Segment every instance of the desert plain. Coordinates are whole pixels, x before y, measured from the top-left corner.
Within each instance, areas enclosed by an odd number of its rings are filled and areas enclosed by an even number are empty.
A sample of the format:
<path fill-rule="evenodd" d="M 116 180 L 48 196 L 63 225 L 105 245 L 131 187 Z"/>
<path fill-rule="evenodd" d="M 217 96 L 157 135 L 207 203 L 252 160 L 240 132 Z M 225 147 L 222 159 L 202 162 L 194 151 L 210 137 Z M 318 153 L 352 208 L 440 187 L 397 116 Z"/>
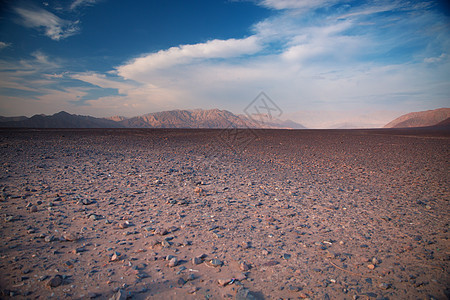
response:
<path fill-rule="evenodd" d="M 0 294 L 2 299 L 353 299 L 448 299 L 450 294 L 449 187 L 450 135 L 448 131 L 424 129 L 332 130 L 244 130 L 157 129 L 0 129 L 0 187 L 1 191 Z"/>

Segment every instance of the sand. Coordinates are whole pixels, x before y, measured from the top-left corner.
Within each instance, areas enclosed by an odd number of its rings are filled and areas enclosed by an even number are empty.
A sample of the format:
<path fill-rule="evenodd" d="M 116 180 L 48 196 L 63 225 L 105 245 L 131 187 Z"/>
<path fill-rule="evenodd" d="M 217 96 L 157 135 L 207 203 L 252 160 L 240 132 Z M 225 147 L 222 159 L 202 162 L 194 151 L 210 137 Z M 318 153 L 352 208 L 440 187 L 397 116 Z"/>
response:
<path fill-rule="evenodd" d="M 449 295 L 449 178 L 450 136 L 448 131 L 380 130 L 237 130 L 233 131 L 215 130 L 128 129 L 94 130 L 19 130 L 0 130 L 0 176 L 1 202 L 0 285 L 2 298 L 29 299 L 125 299 L 129 297 L 135 299 L 446 299 Z"/>

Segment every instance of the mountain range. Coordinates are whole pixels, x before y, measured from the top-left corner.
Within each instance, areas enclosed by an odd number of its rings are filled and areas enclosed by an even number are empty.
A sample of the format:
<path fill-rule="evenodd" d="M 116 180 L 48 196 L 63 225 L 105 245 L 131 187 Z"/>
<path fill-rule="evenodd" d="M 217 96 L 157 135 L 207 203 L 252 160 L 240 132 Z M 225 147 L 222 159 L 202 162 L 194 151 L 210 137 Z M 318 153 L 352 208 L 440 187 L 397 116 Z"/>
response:
<path fill-rule="evenodd" d="M 198 109 L 193 110 L 173 110 L 146 114 L 139 116 L 128 118 L 121 116 L 114 116 L 106 118 L 99 118 L 72 114 L 62 111 L 53 115 L 35 115 L 29 118 L 24 116 L 12 117 L 6 117 L 0 116 L 0 127 L 7 128 L 260 128 L 283 129 L 306 129 L 303 125 L 290 120 L 280 120 L 264 114 L 258 115 L 252 115 L 251 118 L 245 115 L 236 115 L 226 110 L 212 109 L 208 110 Z M 399 117 L 385 125 L 384 128 L 397 128 L 420 127 L 435 126 L 448 128 L 450 125 L 450 108 L 441 108 L 433 110 L 409 113 Z M 352 128 L 351 124 L 342 123 L 340 128 Z"/>
<path fill-rule="evenodd" d="M 384 128 L 402 128 L 421 127 L 436 126 L 440 127 L 444 126 L 448 126 L 450 122 L 450 108 L 439 108 L 441 109 L 430 110 L 418 112 L 414 112 L 403 115 L 395 119 L 384 126 Z"/>
<path fill-rule="evenodd" d="M 130 118 L 119 116 L 115 116 L 107 118 L 100 118 L 70 114 L 63 111 L 50 116 L 44 115 L 35 115 L 29 118 L 25 117 L 0 117 L 0 127 L 15 128 L 262 128 L 285 129 L 304 129 L 304 126 L 290 120 L 284 121 L 264 115 L 252 116 L 252 118 L 242 115 L 237 115 L 225 110 L 214 109 L 208 110 L 197 109 L 195 110 L 176 110 L 159 112 L 147 114 Z"/>

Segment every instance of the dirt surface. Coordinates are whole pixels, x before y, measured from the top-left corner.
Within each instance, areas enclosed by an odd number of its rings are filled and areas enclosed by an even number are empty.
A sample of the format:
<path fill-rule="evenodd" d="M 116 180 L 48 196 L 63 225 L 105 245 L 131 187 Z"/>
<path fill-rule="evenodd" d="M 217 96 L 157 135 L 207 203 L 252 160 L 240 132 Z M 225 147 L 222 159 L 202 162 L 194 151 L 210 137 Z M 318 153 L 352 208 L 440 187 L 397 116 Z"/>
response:
<path fill-rule="evenodd" d="M 33 299 L 111 299 L 287 299 L 447 299 L 449 292 L 450 247 L 449 242 L 449 181 L 450 137 L 448 131 L 374 130 L 299 130 L 144 130 L 112 129 L 108 130 L 0 130 L 0 178 L 1 200 L 0 285 L 2 298 Z"/>

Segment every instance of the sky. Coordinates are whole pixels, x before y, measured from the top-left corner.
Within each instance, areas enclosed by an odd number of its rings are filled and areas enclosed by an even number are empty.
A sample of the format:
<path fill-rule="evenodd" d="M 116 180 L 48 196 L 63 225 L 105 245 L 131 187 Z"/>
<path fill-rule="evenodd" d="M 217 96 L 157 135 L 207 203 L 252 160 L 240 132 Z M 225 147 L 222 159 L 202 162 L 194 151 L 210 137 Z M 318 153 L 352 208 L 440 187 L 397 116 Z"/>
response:
<path fill-rule="evenodd" d="M 424 1 L 382 0 L 360 1 L 315 0 L 68 0 L 0 0 L 0 115 L 12 116 L 56 113 L 63 110 L 69 113 L 102 117 L 117 115 L 129 117 L 160 111 L 178 109 L 224 109 L 239 114 L 263 91 L 281 110 L 280 119 L 290 119 L 311 128 L 332 128 L 350 124 L 371 127 L 381 126 L 404 113 L 450 106 L 450 8 L 446 1 Z"/>

